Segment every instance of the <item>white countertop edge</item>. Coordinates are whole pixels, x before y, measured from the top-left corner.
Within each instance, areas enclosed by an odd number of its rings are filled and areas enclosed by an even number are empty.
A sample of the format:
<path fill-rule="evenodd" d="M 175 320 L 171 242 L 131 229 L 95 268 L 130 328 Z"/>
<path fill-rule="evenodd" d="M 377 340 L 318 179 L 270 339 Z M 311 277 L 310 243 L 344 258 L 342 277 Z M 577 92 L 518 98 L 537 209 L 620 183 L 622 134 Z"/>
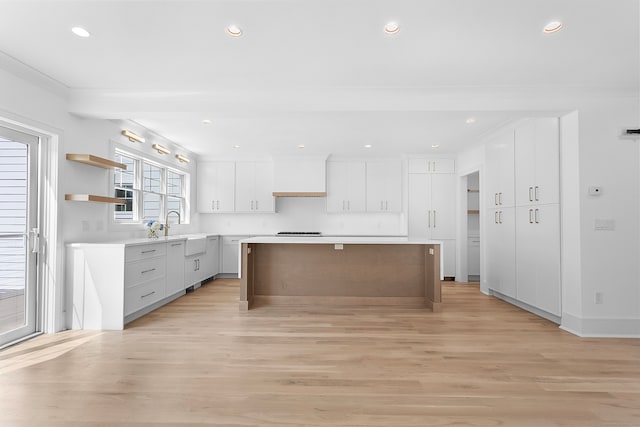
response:
<path fill-rule="evenodd" d="M 360 237 L 356 236 L 331 236 L 309 237 L 290 237 L 268 236 L 254 237 L 241 240 L 240 243 L 255 243 L 278 244 L 410 244 L 414 245 L 435 244 L 442 245 L 442 241 L 421 239 L 412 239 L 405 237 L 365 236 Z"/>
<path fill-rule="evenodd" d="M 205 238 L 214 236 L 218 236 L 218 234 L 212 234 L 199 233 L 195 234 L 174 235 L 166 236 L 161 236 L 155 239 L 143 238 L 121 240 L 102 242 L 72 242 L 66 243 L 66 247 L 79 247 L 83 246 L 106 247 L 128 246 L 132 246 L 150 244 L 154 244 L 175 241 L 185 241 L 191 238 Z"/>

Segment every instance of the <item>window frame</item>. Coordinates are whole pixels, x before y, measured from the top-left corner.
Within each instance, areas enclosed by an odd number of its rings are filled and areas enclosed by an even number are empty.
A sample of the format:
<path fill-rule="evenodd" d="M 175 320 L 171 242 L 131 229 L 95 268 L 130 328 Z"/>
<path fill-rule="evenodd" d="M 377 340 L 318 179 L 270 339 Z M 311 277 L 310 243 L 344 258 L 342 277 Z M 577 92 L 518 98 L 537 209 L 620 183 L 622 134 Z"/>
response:
<path fill-rule="evenodd" d="M 109 193 L 114 195 L 117 190 L 132 192 L 132 218 L 120 220 L 116 218 L 116 208 L 111 209 L 110 222 L 112 228 L 139 226 L 145 222 L 143 204 L 144 194 L 160 195 L 160 207 L 159 218 L 152 218 L 164 223 L 168 209 L 168 202 L 170 198 L 179 199 L 180 203 L 180 224 L 190 224 L 190 191 L 189 187 L 190 179 L 190 173 L 186 170 L 180 169 L 152 158 L 147 153 L 142 153 L 113 144 L 112 158 L 121 155 L 133 160 L 134 165 L 133 188 L 126 188 L 117 186 L 115 180 L 116 170 L 111 171 L 109 183 Z M 144 163 L 160 169 L 160 192 L 144 190 Z M 168 171 L 181 176 L 181 195 L 177 196 L 168 193 Z M 174 217 L 170 218 L 175 221 Z"/>

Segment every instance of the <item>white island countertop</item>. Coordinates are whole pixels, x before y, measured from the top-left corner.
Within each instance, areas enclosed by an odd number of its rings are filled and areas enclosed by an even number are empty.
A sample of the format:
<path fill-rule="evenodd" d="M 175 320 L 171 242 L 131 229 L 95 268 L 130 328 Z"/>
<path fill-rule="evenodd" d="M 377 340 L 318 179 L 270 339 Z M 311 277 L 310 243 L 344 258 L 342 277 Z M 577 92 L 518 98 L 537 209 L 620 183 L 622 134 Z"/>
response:
<path fill-rule="evenodd" d="M 399 236 L 309 236 L 311 237 L 301 236 L 290 237 L 288 236 L 261 236 L 241 240 L 240 243 L 252 243 L 259 244 L 263 243 L 272 244 L 361 244 L 413 244 L 417 245 L 432 244 L 437 244 L 442 245 L 441 241 L 422 239 L 415 239 Z"/>

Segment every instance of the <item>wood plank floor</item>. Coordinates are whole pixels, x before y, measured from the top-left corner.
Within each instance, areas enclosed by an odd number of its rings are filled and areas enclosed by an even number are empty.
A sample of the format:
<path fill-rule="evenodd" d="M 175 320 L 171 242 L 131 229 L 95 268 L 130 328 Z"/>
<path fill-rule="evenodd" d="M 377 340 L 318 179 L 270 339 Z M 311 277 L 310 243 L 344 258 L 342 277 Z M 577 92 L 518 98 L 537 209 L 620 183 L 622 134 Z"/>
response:
<path fill-rule="evenodd" d="M 35 339 L 0 352 L 0 427 L 27 426 L 357 426 L 640 426 L 640 340 L 604 339 L 582 339 L 562 331 L 553 324 L 479 292 L 477 285 L 446 282 L 443 287 L 444 310 L 439 314 L 411 307 L 305 307 L 265 306 L 246 312 L 238 312 L 238 280 L 217 280 L 131 324 L 124 332 L 71 331 Z"/>

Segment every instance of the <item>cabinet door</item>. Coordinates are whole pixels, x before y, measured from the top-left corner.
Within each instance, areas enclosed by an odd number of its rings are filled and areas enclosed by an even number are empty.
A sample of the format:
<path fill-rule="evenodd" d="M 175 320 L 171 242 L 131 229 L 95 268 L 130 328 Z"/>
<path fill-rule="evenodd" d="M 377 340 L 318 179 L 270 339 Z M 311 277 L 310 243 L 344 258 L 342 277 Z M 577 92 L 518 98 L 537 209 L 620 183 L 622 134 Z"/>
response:
<path fill-rule="evenodd" d="M 533 253 L 536 258 L 536 306 L 541 309 L 557 316 L 561 316 L 561 288 L 560 265 L 560 216 L 558 204 L 536 206 L 534 212 L 534 221 L 536 221 L 535 245 Z"/>
<path fill-rule="evenodd" d="M 348 162 L 347 181 L 346 180 L 348 193 L 347 198 L 347 212 L 364 212 L 366 209 L 366 190 L 367 184 L 366 179 L 366 164 L 362 161 L 355 161 L 353 162 Z"/>
<path fill-rule="evenodd" d="M 392 161 L 370 161 L 366 162 L 366 197 L 367 211 L 372 212 L 400 212 L 402 209 L 402 165 L 400 161 L 390 160 Z"/>
<path fill-rule="evenodd" d="M 534 198 L 537 204 L 555 204 L 559 203 L 559 149 L 559 126 L 557 118 L 540 118 L 536 119 L 535 150 L 535 177 Z"/>
<path fill-rule="evenodd" d="M 516 208 L 516 254 L 517 276 L 517 287 L 516 298 L 519 300 L 535 307 L 537 306 L 536 288 L 537 262 L 536 243 L 537 239 L 536 235 L 540 229 L 535 222 L 535 209 L 531 206 L 521 206 Z"/>
<path fill-rule="evenodd" d="M 199 212 L 203 213 L 234 212 L 234 207 L 235 166 L 234 162 L 202 162 L 198 164 L 197 177 L 197 206 Z"/>
<path fill-rule="evenodd" d="M 409 174 L 408 177 L 408 232 L 410 237 L 425 239 L 430 238 L 430 230 L 429 226 L 430 216 L 430 176 L 426 174 Z"/>
<path fill-rule="evenodd" d="M 535 172 L 536 154 L 536 123 L 532 118 L 518 126 L 515 130 L 515 144 L 514 148 L 515 160 L 515 202 L 517 206 L 526 206 L 534 203 L 534 191 L 536 184 Z"/>
<path fill-rule="evenodd" d="M 166 295 L 168 296 L 173 295 L 178 292 L 184 291 L 184 285 L 185 249 L 185 241 L 179 241 L 175 242 L 167 242 L 167 256 L 166 260 L 167 264 L 166 273 Z"/>
<path fill-rule="evenodd" d="M 236 176 L 235 199 L 235 208 L 236 212 L 253 212 L 255 207 L 255 180 L 256 182 L 255 165 L 253 162 L 236 162 Z"/>
<path fill-rule="evenodd" d="M 327 162 L 327 212 L 341 212 L 346 211 L 346 202 L 349 196 L 348 194 L 349 166 L 347 162 Z"/>
<path fill-rule="evenodd" d="M 439 240 L 446 239 L 455 239 L 456 235 L 455 206 L 455 190 L 456 176 L 453 174 L 434 174 L 430 176 L 431 180 L 431 238 Z"/>
<path fill-rule="evenodd" d="M 495 208 L 513 206 L 514 202 L 514 135 L 513 130 L 509 129 L 498 134 L 490 141 L 486 144 L 486 182 L 485 186 L 486 190 L 486 206 Z"/>
<path fill-rule="evenodd" d="M 445 239 L 447 240 L 442 240 L 443 244 L 442 251 L 443 249 L 443 275 L 446 277 L 455 277 L 456 271 L 456 240 L 450 239 Z"/>
<path fill-rule="evenodd" d="M 489 210 L 486 225 L 487 255 L 486 259 L 487 271 L 487 282 L 489 288 L 509 297 L 516 298 L 516 263 L 515 254 L 516 250 L 515 227 L 515 208 L 504 208 Z"/>
<path fill-rule="evenodd" d="M 201 254 L 188 256 L 184 258 L 184 287 L 185 289 L 201 281 L 201 255 Z"/>
<path fill-rule="evenodd" d="M 204 280 L 213 276 L 219 273 L 219 236 L 208 236 L 206 243 L 206 252 L 204 256 L 202 269 Z"/>
<path fill-rule="evenodd" d="M 430 172 L 436 174 L 451 174 L 455 173 L 455 163 L 454 159 L 433 159 L 431 162 L 431 168 Z"/>
<path fill-rule="evenodd" d="M 273 184 L 274 180 L 273 163 L 269 162 L 255 162 L 255 188 L 254 197 L 255 199 L 254 212 L 274 212 L 275 209 L 273 193 Z"/>
<path fill-rule="evenodd" d="M 223 238 L 222 251 L 223 249 L 222 258 L 222 269 L 221 273 L 233 274 L 237 274 L 239 270 L 239 241 L 245 237 L 235 236 L 225 236 Z"/>
<path fill-rule="evenodd" d="M 235 210 L 234 200 L 235 194 L 235 162 L 217 162 L 217 179 L 214 190 L 216 203 L 216 212 L 223 213 L 234 212 Z"/>
<path fill-rule="evenodd" d="M 199 213 L 207 213 L 214 212 L 215 208 L 215 188 L 217 180 L 218 171 L 215 162 L 202 162 L 198 164 L 197 171 L 197 208 Z"/>

